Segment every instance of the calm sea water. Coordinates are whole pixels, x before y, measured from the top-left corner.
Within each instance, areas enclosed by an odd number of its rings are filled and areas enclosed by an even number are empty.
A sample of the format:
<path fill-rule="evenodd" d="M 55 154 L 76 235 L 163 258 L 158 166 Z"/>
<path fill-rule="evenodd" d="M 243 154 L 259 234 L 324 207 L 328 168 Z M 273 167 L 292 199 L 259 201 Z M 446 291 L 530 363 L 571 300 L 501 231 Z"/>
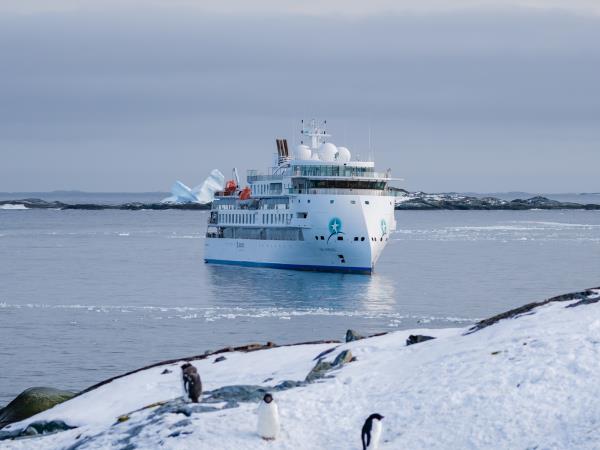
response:
<path fill-rule="evenodd" d="M 28 386 L 43 385 L 78 390 L 108 377 L 156 361 L 196 354 L 223 346 L 271 340 L 280 343 L 329 338 L 342 338 L 348 327 L 367 333 L 405 328 L 461 326 L 527 302 L 578 289 L 600 285 L 600 211 L 470 211 L 398 212 L 398 227 L 372 276 L 315 273 L 205 265 L 202 258 L 206 211 L 94 211 L 0 210 L 0 405 Z"/>

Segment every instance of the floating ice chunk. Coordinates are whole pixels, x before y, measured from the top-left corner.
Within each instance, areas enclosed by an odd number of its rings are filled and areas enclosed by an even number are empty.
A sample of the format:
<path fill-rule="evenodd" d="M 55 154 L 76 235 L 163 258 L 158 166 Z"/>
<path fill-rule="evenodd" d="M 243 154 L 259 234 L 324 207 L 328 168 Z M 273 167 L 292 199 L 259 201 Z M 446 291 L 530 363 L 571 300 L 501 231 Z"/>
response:
<path fill-rule="evenodd" d="M 216 192 L 224 189 L 225 179 L 224 175 L 217 169 L 214 169 L 202 184 L 192 189 L 180 181 L 176 181 L 171 188 L 171 196 L 164 199 L 161 203 L 173 203 L 177 204 L 194 203 L 198 203 L 202 204 L 209 203 L 214 199 L 214 195 Z"/>
<path fill-rule="evenodd" d="M 208 203 L 213 201 L 215 193 L 224 189 L 225 183 L 225 177 L 218 169 L 214 169 L 203 183 L 199 186 L 195 187 L 192 191 L 195 195 L 198 203 Z"/>

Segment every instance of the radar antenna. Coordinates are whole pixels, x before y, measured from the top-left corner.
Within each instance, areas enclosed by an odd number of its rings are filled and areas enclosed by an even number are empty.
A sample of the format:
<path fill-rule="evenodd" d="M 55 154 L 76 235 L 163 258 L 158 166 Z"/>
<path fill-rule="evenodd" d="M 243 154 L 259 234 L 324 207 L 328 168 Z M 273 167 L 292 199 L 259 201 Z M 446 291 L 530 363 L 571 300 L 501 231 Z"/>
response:
<path fill-rule="evenodd" d="M 326 139 L 332 136 L 326 132 L 325 129 L 327 123 L 325 119 L 325 121 L 320 122 L 315 119 L 311 119 L 307 127 L 306 125 L 305 127 L 304 120 L 302 120 L 302 126 L 301 133 L 303 136 L 307 136 L 311 138 L 311 150 L 317 150 L 320 145 L 328 140 Z"/>

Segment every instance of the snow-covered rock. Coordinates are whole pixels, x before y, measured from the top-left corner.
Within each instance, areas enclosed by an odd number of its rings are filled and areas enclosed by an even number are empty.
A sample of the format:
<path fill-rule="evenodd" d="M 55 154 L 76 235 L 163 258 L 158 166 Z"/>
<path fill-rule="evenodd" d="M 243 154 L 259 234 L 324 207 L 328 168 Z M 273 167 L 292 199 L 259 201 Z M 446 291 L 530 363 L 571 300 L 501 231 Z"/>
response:
<path fill-rule="evenodd" d="M 9 430 L 19 430 L 36 421 L 61 420 L 76 428 L 47 436 L 0 442 L 0 448 L 77 449 L 136 448 L 199 449 L 359 449 L 361 425 L 372 412 L 384 415 L 381 449 L 528 448 L 598 448 L 600 444 L 600 382 L 600 288 L 538 304 L 532 304 L 465 329 L 425 329 L 400 331 L 345 343 L 308 344 L 248 352 L 229 352 L 226 359 L 214 365 L 215 355 L 195 361 L 207 393 L 198 406 L 180 402 L 180 362 L 164 364 L 121 377 L 22 422 L 10 425 Z M 279 407 L 282 428 L 277 440 L 267 443 L 256 435 L 257 388 L 273 393 Z M 331 364 L 346 350 L 357 358 L 330 371 L 327 376 L 309 384 L 302 381 L 320 359 Z M 224 398 L 210 398 L 210 392 L 226 387 L 245 386 L 249 401 L 232 403 Z M 407 347 L 406 341 L 410 334 L 423 334 L 436 338 Z"/>
<path fill-rule="evenodd" d="M 579 209 L 596 210 L 600 209 L 600 205 L 594 204 L 584 204 L 569 202 L 562 202 L 538 196 L 527 199 L 523 199 L 505 200 L 493 197 L 478 197 L 455 193 L 437 193 L 411 192 L 403 190 L 395 189 L 395 208 L 401 210 L 521 210 L 542 209 L 546 210 L 569 209 Z"/>

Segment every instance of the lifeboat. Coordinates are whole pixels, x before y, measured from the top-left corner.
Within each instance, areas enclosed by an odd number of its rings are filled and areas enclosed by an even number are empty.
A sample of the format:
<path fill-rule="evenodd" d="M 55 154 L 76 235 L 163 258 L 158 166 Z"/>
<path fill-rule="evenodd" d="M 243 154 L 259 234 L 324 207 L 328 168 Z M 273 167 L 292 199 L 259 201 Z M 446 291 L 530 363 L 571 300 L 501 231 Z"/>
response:
<path fill-rule="evenodd" d="M 246 200 L 250 198 L 251 196 L 251 188 L 249 187 L 245 187 L 240 193 L 240 200 Z"/>
<path fill-rule="evenodd" d="M 225 196 L 226 195 L 233 195 L 237 189 L 237 185 L 235 181 L 233 180 L 228 180 L 226 183 L 224 191 Z"/>

